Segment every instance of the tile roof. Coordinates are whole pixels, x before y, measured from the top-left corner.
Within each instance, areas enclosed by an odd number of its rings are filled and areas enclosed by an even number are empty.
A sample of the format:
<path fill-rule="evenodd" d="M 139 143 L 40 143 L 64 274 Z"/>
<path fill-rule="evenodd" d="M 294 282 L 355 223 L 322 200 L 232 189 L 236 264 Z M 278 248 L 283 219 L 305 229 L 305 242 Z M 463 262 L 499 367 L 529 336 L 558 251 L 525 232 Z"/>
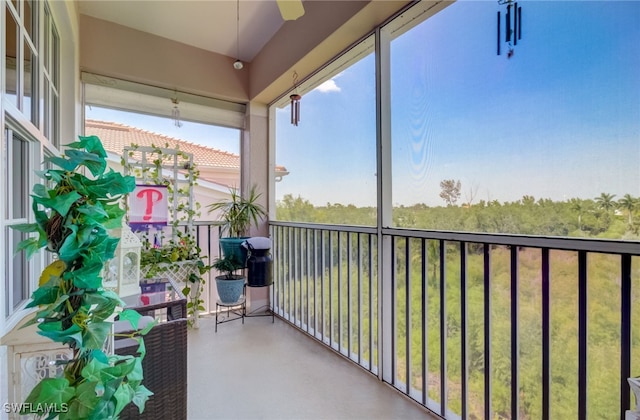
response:
<path fill-rule="evenodd" d="M 210 167 L 240 169 L 240 155 L 196 144 L 179 139 L 117 123 L 92 120 L 85 120 L 85 135 L 97 135 L 101 140 L 105 150 L 122 156 L 124 148 L 133 144 L 140 146 L 151 146 L 164 147 L 167 143 L 169 148 L 177 148 L 181 151 L 192 154 L 196 165 L 200 167 Z M 277 170 L 287 170 L 279 166 Z"/>

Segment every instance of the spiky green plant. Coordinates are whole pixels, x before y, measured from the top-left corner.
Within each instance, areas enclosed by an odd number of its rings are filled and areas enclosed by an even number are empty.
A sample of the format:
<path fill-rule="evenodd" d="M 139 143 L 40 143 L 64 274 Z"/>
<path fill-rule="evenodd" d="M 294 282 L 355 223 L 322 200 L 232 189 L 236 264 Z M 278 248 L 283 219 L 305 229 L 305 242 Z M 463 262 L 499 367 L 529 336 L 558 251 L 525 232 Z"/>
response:
<path fill-rule="evenodd" d="M 247 196 L 243 198 L 238 190 L 234 188 L 230 188 L 230 198 L 218 201 L 207 206 L 209 213 L 213 212 L 220 211 L 219 217 L 222 222 L 222 230 L 228 232 L 231 237 L 240 237 L 246 233 L 251 225 L 258 226 L 258 221 L 266 216 L 266 210 L 257 201 L 262 194 L 256 191 L 257 187 L 253 185 Z"/>
<path fill-rule="evenodd" d="M 47 162 L 60 168 L 37 172 L 45 181 L 34 186 L 32 195 L 35 223 L 14 226 L 16 230 L 37 234 L 19 243 L 17 251 L 24 250 L 28 258 L 43 247 L 57 255 L 57 259 L 44 270 L 40 278 L 39 287 L 32 295 L 28 307 L 38 307 L 38 311 L 26 325 L 37 323 L 38 333 L 70 348 L 73 354 L 72 360 L 64 361 L 63 373 L 58 377 L 42 379 L 27 397 L 22 414 L 33 412 L 49 418 L 72 419 L 117 418 L 122 409 L 133 401 L 142 412 L 146 401 L 152 393 L 142 384 L 143 374 L 141 362 L 145 352 L 142 336 L 152 328 L 153 323 L 137 333 L 128 335 L 139 340 L 139 357 L 110 355 L 103 350 L 111 329 L 113 316 L 124 304 L 115 292 L 103 289 L 101 273 L 106 262 L 113 257 L 119 238 L 109 237 L 108 229 L 120 227 L 124 213 L 119 204 L 120 197 L 134 190 L 136 180 L 107 169 L 106 152 L 97 136 L 80 137 L 78 142 L 71 143 L 63 156 L 46 158 Z M 136 331 L 140 317 L 137 312 L 126 310 L 120 313 L 120 319 L 128 320 Z M 88 170 L 92 177 L 83 175 Z M 52 406 L 58 408 L 47 413 Z"/>

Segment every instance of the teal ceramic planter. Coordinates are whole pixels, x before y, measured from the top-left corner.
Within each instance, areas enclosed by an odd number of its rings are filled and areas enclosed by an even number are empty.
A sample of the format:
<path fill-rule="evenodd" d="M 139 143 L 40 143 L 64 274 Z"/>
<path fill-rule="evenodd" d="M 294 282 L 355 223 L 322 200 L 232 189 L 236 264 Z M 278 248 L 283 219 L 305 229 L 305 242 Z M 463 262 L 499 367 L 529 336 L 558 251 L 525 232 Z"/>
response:
<path fill-rule="evenodd" d="M 245 276 L 234 276 L 234 279 L 225 279 L 224 276 L 218 276 L 214 279 L 216 280 L 216 285 L 219 298 L 222 303 L 234 303 L 238 301 L 243 292 L 245 280 Z"/>
<path fill-rule="evenodd" d="M 247 254 L 247 249 L 241 245 L 249 238 L 247 237 L 224 237 L 219 240 L 223 256 L 235 256 L 236 259 L 241 262 L 242 268 L 246 268 Z"/>

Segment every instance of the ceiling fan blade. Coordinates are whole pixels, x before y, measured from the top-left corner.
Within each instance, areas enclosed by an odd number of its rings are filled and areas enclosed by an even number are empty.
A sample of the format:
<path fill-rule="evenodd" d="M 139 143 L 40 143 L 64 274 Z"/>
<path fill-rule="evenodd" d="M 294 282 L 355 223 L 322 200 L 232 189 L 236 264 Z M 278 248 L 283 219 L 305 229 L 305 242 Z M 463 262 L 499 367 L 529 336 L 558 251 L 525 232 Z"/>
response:
<path fill-rule="evenodd" d="M 285 21 L 288 20 L 295 20 L 304 15 L 304 8 L 301 0 L 276 0 L 282 17 Z"/>

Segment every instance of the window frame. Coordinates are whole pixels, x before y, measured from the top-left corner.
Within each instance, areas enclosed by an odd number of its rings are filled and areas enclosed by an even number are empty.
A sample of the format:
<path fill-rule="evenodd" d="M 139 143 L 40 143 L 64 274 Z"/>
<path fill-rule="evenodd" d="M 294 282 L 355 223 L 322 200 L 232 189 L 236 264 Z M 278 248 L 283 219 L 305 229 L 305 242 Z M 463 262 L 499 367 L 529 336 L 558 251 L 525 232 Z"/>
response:
<path fill-rule="evenodd" d="M 67 22 L 64 14 L 69 12 L 67 6 L 38 1 L 17 0 L 4 2 L 0 8 L 0 20 L 4 23 L 10 13 L 16 24 L 16 75 L 7 75 L 7 52 L 5 43 L 0 43 L 0 159 L 3 167 L 0 171 L 0 229 L 3 239 L 0 243 L 0 281 L 4 289 L 0 296 L 0 338 L 35 309 L 26 309 L 31 294 L 38 286 L 38 274 L 54 258 L 50 253 L 40 252 L 28 260 L 24 254 L 24 271 L 18 280 L 13 278 L 13 248 L 21 239 L 10 226 L 21 223 L 33 223 L 34 217 L 31 207 L 30 194 L 34 185 L 42 181 L 34 172 L 39 169 L 45 169 L 42 163 L 45 156 L 55 156 L 59 154 L 62 115 L 61 84 L 69 84 L 74 75 L 63 75 L 60 68 L 76 66 L 75 60 L 66 64 L 61 60 L 66 49 L 58 29 L 57 21 Z M 16 137 L 25 142 L 24 166 L 21 170 L 24 181 L 17 191 L 12 180 L 12 143 Z M 15 100 L 7 97 L 6 86 L 8 76 L 14 77 L 17 91 Z M 16 194 L 23 197 L 23 214 L 14 216 L 12 203 Z M 33 55 L 29 57 L 31 70 L 25 64 L 24 51 L 32 51 Z M 31 83 L 29 98 L 25 96 L 26 83 Z M 15 287 L 24 287 L 22 291 L 14 297 Z M 76 119 L 70 113 L 68 121 L 72 122 Z M 49 82 L 45 91 L 45 81 Z M 22 238 L 26 238 L 28 234 L 22 234 Z M 23 109 L 28 104 L 30 109 Z M 72 93 L 69 98 L 76 97 Z"/>

